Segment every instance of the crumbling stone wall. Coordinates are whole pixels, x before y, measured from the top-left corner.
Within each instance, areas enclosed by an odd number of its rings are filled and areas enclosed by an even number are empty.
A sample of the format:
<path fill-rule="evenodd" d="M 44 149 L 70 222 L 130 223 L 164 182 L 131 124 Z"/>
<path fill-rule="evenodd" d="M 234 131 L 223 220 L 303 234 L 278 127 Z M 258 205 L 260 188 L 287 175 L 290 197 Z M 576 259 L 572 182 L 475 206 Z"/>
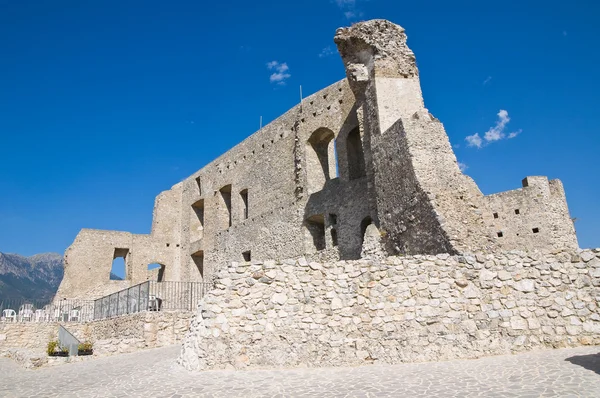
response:
<path fill-rule="evenodd" d="M 525 248 L 535 248 L 539 250 L 576 249 L 578 245 L 560 182 L 554 182 L 551 190 L 546 179 L 545 193 L 540 197 L 537 189 L 531 188 L 488 198 L 483 196 L 472 179 L 462 174 L 442 124 L 424 106 L 415 55 L 407 45 L 407 37 L 403 28 L 386 20 L 372 20 L 338 30 L 334 39 L 346 67 L 347 78 L 357 101 L 364 111 L 365 150 L 370 161 L 369 183 L 374 188 L 370 194 L 374 199 L 377 224 L 386 234 L 386 246 L 389 254 L 456 253 L 483 250 L 505 250 Z M 515 204 L 511 198 L 519 197 L 522 207 L 521 217 L 527 225 L 540 225 L 537 232 L 513 228 L 514 223 L 498 221 L 493 214 Z M 538 186 L 544 185 L 537 177 L 527 177 Z"/>
<path fill-rule="evenodd" d="M 295 107 L 157 198 L 151 235 L 139 235 L 110 231 L 82 230 L 66 253 L 64 276 L 57 298 L 95 298 L 160 275 L 147 270 L 148 264 L 159 263 L 165 266 L 164 281 L 203 281 L 232 261 L 282 259 L 302 256 L 320 261 L 359 259 L 366 229 L 372 222 L 380 229 L 387 255 L 486 252 L 498 252 L 517 249 L 551 252 L 555 250 L 577 250 L 578 244 L 560 180 L 547 181 L 546 177 L 527 177 L 522 189 L 484 197 L 473 180 L 461 172 L 442 124 L 424 106 L 415 55 L 408 46 L 404 29 L 388 21 L 373 19 L 337 31 L 334 39 L 345 65 L 347 78 L 308 97 Z M 126 282 L 117 283 L 107 281 L 113 256 L 125 253 L 127 266 Z"/>
<path fill-rule="evenodd" d="M 303 259 L 296 261 L 253 263 L 235 263 L 219 272 L 216 288 L 203 299 L 185 341 L 179 362 L 188 369 L 199 370 L 211 369 L 304 366 L 319 367 L 472 358 L 488 355 L 503 354 L 537 348 L 600 344 L 600 248 L 575 254 L 568 252 L 545 254 L 514 251 L 501 253 L 452 256 L 445 254 L 325 263 L 308 262 Z"/>
<path fill-rule="evenodd" d="M 181 311 L 163 311 L 159 312 L 145 312 L 127 315 L 114 318 L 82 323 L 69 322 L 61 324 L 82 342 L 93 342 L 94 354 L 100 356 L 132 352 L 143 349 L 160 347 L 180 343 L 189 329 L 193 313 Z M 0 355 L 6 355 L 11 349 L 28 349 L 38 352 L 45 352 L 47 345 L 49 341 L 58 339 L 59 322 L 2 322 L 0 326 Z"/>

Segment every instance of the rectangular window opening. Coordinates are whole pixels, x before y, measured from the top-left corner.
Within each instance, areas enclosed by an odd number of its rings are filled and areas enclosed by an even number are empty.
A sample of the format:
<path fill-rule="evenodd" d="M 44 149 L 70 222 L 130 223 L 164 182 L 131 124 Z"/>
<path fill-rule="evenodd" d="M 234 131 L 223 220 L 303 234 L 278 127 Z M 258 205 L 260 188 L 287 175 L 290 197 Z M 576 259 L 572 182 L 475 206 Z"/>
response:
<path fill-rule="evenodd" d="M 514 211 L 516 215 L 519 215 L 520 214 L 520 210 L 519 209 L 515 209 Z"/>
<path fill-rule="evenodd" d="M 532 229 L 533 233 L 539 233 L 539 228 L 535 227 L 537 228 L 534 228 Z"/>
<path fill-rule="evenodd" d="M 494 220 L 495 218 L 496 220 L 499 216 L 498 213 L 493 213 Z"/>
<path fill-rule="evenodd" d="M 337 215 L 335 214 L 329 214 L 329 224 L 332 225 L 337 225 Z"/>
<path fill-rule="evenodd" d="M 503 237 L 503 232 L 499 231 L 501 232 L 497 232 L 497 236 L 499 237 Z"/>

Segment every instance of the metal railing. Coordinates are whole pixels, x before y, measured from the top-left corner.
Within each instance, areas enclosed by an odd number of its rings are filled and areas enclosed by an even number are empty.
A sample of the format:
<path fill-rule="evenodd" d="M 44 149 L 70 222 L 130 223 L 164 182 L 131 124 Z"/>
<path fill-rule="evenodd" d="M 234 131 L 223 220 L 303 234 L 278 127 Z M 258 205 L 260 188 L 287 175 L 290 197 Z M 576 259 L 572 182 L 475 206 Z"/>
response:
<path fill-rule="evenodd" d="M 177 310 L 184 310 L 191 311 L 195 310 L 200 300 L 211 287 L 210 284 L 199 282 L 162 282 L 148 281 L 98 299 L 94 301 L 94 310 L 93 319 L 104 319 L 122 315 L 148 311 Z"/>
<path fill-rule="evenodd" d="M 50 304 L 48 300 L 0 299 L 0 321 L 5 322 L 84 322 L 146 311 L 178 310 L 189 311 L 195 310 L 200 300 L 213 285 L 200 282 L 162 282 L 148 281 L 95 300 L 63 299 Z"/>
<path fill-rule="evenodd" d="M 65 299 L 50 304 L 48 300 L 5 299 L 4 299 L 0 299 L 0 321 L 5 322 L 80 322 L 92 320 L 94 313 L 94 302 L 91 300 L 69 300 Z"/>

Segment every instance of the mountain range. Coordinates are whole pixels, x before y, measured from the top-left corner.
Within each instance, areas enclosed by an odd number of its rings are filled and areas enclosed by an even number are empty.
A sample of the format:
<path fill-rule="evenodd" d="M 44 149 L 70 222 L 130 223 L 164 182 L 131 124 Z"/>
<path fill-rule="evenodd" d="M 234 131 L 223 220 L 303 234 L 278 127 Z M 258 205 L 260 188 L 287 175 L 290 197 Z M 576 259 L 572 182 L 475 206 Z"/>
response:
<path fill-rule="evenodd" d="M 54 253 L 44 253 L 26 257 L 16 254 L 0 253 L 0 297 L 4 300 L 30 300 L 42 302 L 50 301 L 54 296 L 63 277 L 63 258 L 60 254 Z"/>

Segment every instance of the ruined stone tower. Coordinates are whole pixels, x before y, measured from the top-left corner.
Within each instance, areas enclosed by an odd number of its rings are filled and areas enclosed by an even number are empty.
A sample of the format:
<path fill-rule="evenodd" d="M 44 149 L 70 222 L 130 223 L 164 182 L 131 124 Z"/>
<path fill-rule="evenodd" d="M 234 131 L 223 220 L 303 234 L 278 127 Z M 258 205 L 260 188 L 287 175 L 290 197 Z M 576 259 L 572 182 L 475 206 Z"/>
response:
<path fill-rule="evenodd" d="M 360 257 L 365 231 L 373 223 L 379 230 L 386 254 L 426 254 L 508 250 L 512 249 L 548 251 L 558 249 L 576 250 L 578 246 L 561 182 L 541 177 L 526 177 L 520 189 L 487 196 L 482 194 L 472 179 L 461 173 L 443 126 L 424 106 L 415 56 L 407 46 L 404 29 L 388 21 L 372 20 L 338 30 L 335 40 L 345 65 L 347 78 L 316 93 L 168 191 L 161 193 L 156 199 L 151 235 L 137 235 L 117 231 L 82 230 L 65 254 L 65 276 L 56 298 L 97 297 L 152 278 L 176 281 L 201 281 L 227 262 L 292 258 L 303 256 L 327 259 L 355 259 Z M 125 257 L 126 281 L 109 281 L 111 263 L 115 257 Z M 151 263 L 162 264 L 160 274 L 146 268 Z"/>

